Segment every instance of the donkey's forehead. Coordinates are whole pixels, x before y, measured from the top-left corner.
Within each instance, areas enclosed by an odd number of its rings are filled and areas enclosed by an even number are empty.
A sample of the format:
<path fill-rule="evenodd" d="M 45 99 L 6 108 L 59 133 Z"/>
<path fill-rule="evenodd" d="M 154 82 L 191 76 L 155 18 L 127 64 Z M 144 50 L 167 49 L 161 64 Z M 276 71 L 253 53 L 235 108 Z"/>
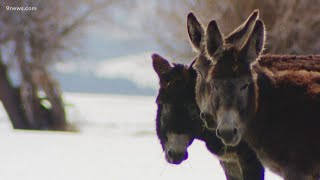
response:
<path fill-rule="evenodd" d="M 176 87 L 177 82 L 181 83 L 183 81 L 187 83 L 188 79 L 190 79 L 191 78 L 190 73 L 188 70 L 188 67 L 185 66 L 180 64 L 174 64 L 173 68 L 167 73 L 160 77 L 160 86 L 162 89 L 166 89 L 170 86 L 171 87 Z"/>
<path fill-rule="evenodd" d="M 187 66 L 186 66 L 179 64 L 174 64 L 174 66 L 170 73 L 171 77 L 173 80 L 176 79 L 186 79 L 190 78 L 190 74 Z"/>
<path fill-rule="evenodd" d="M 168 81 L 166 85 L 166 90 L 176 90 L 174 89 L 181 90 L 179 89 L 184 88 L 189 85 L 192 81 L 193 80 L 191 75 L 188 69 L 186 68 L 182 68 L 180 69 L 174 69 L 169 76 Z"/>
<path fill-rule="evenodd" d="M 210 75 L 208 78 L 221 79 L 230 79 L 239 78 L 245 76 L 250 76 L 251 72 L 250 65 L 243 64 L 239 63 L 227 63 L 223 64 L 217 64 L 211 68 Z"/>
<path fill-rule="evenodd" d="M 239 51 L 237 47 L 231 44 L 226 44 L 223 48 L 222 50 L 216 52 L 216 57 L 218 61 L 227 61 L 225 60 L 232 61 L 238 61 L 238 59 Z"/>
<path fill-rule="evenodd" d="M 248 76 L 241 76 L 243 77 L 231 78 L 224 78 L 212 79 L 211 81 L 218 84 L 226 84 L 230 83 L 235 84 L 241 83 L 240 84 L 244 83 L 248 83 L 252 82 L 253 78 L 252 80 L 252 77 Z"/>
<path fill-rule="evenodd" d="M 190 73 L 187 67 L 175 67 L 173 72 L 173 69 L 170 75 L 169 73 L 168 76 L 167 81 L 162 83 L 160 89 L 157 100 L 158 103 L 165 104 L 165 103 L 170 104 L 180 104 L 194 101 L 194 90 L 196 79 Z"/>
<path fill-rule="evenodd" d="M 247 63 L 240 60 L 238 54 L 237 50 L 232 49 L 222 52 L 217 55 L 216 61 L 217 61 L 214 66 L 211 66 L 210 70 L 211 74 L 210 72 L 211 77 L 216 78 L 236 78 L 250 75 L 251 71 L 251 65 Z"/>

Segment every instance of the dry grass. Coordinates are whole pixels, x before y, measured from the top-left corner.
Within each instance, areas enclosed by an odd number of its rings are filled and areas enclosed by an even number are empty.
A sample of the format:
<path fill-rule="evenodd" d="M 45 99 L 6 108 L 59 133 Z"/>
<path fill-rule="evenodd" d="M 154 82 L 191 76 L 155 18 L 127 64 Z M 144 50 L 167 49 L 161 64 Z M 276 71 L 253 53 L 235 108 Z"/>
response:
<path fill-rule="evenodd" d="M 187 57 L 186 61 L 190 61 L 193 55 L 188 39 L 186 27 L 186 16 L 191 10 L 206 26 L 210 20 L 215 19 L 218 23 L 222 31 L 227 34 L 243 22 L 254 9 L 260 9 L 260 18 L 265 22 L 267 29 L 267 40 L 266 53 L 297 54 L 316 54 L 320 53 L 320 0 L 311 0 L 307 1 L 301 0 L 229 0 L 224 1 L 220 0 L 186 0 L 174 1 L 164 0 L 156 4 L 153 16 L 149 17 L 148 30 L 159 43 L 159 44 L 169 55 L 182 61 Z"/>

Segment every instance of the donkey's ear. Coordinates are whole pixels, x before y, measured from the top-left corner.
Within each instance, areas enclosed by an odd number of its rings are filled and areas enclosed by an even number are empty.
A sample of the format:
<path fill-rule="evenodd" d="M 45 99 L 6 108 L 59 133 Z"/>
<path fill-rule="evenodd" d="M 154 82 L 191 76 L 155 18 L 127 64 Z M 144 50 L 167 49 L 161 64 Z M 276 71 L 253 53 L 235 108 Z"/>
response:
<path fill-rule="evenodd" d="M 251 34 L 248 39 L 247 41 L 240 51 L 240 60 L 244 61 L 248 63 L 252 63 L 256 61 L 258 59 L 264 48 L 265 36 L 265 26 L 261 19 L 257 20 Z"/>
<path fill-rule="evenodd" d="M 246 20 L 246 21 L 237 28 L 232 32 L 229 34 L 225 40 L 226 43 L 232 44 L 239 48 L 243 45 L 245 41 L 251 33 L 256 21 L 259 17 L 259 10 L 254 10 L 251 14 Z"/>
<path fill-rule="evenodd" d="M 222 35 L 216 22 L 214 20 L 210 22 L 207 28 L 207 33 L 206 31 L 207 36 L 206 45 L 208 55 L 210 55 L 211 57 L 215 57 L 214 56 L 217 51 L 217 50 L 222 49 L 224 44 L 223 35 Z"/>
<path fill-rule="evenodd" d="M 171 67 L 169 62 L 159 55 L 157 54 L 153 54 L 152 57 L 153 63 L 153 67 L 156 73 L 158 74 L 159 78 L 160 78 L 164 75 L 168 73 L 169 73 L 172 68 L 173 67 Z"/>
<path fill-rule="evenodd" d="M 189 37 L 191 42 L 193 46 L 196 50 L 199 50 L 201 45 L 202 40 L 204 37 L 204 30 L 202 26 L 193 13 L 189 13 L 187 17 L 187 28 Z"/>

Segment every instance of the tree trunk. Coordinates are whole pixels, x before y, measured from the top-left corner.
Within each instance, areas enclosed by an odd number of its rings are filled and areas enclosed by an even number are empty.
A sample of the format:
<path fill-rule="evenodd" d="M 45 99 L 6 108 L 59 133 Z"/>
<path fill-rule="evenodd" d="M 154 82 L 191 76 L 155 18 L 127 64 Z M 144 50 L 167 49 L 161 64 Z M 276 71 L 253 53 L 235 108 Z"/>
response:
<path fill-rule="evenodd" d="M 19 68 L 22 76 L 22 80 L 20 90 L 20 95 L 21 103 L 23 107 L 25 114 L 27 123 L 29 124 L 31 129 L 40 130 L 49 129 L 48 127 L 50 123 L 51 118 L 50 111 L 45 108 L 41 105 L 41 100 L 38 96 L 38 88 L 37 84 L 33 80 L 32 75 L 33 71 L 32 64 L 27 61 L 27 57 L 25 43 L 26 45 L 26 40 L 22 33 L 16 36 L 16 45 L 15 54 L 17 58 L 19 64 Z"/>
<path fill-rule="evenodd" d="M 7 66 L 2 61 L 1 48 L 0 51 L 0 99 L 12 123 L 12 126 L 16 129 L 54 130 L 67 130 L 67 125 L 63 101 L 62 100 L 61 93 L 58 85 L 51 76 L 44 65 L 34 59 L 31 60 L 27 58 L 26 44 L 27 38 L 26 40 L 22 33 L 20 33 L 15 36 L 15 54 L 18 63 L 22 81 L 20 87 L 16 88 L 12 86 L 7 70 Z M 45 107 L 42 103 L 45 99 L 50 103 L 51 107 Z M 40 90 L 43 90 L 45 97 L 39 97 Z M 38 54 L 40 58 L 42 54 Z M 30 58 L 37 58 L 31 56 Z"/>
<path fill-rule="evenodd" d="M 39 89 L 43 90 L 46 96 L 46 100 L 51 104 L 50 111 L 51 119 L 49 127 L 50 130 L 65 130 L 67 129 L 67 125 L 65 113 L 63 100 L 62 99 L 62 95 L 60 91 L 58 83 L 56 83 L 44 66 L 38 64 L 33 67 L 33 82 L 38 85 Z"/>
<path fill-rule="evenodd" d="M 0 99 L 5 109 L 12 124 L 13 128 L 18 129 L 29 129 L 30 127 L 26 120 L 26 119 L 23 108 L 21 105 L 20 92 L 19 88 L 17 88 L 13 87 L 10 81 L 7 73 L 7 69 L 6 65 L 2 62 L 2 57 L 0 52 Z"/>
<path fill-rule="evenodd" d="M 58 84 L 49 76 L 51 75 L 47 74 L 48 79 L 47 84 L 44 84 L 44 90 L 46 93 L 48 100 L 51 104 L 52 105 L 51 109 L 52 121 L 51 120 L 53 130 L 65 130 L 67 129 L 67 125 L 65 113 L 64 105 L 61 95 L 62 97 Z"/>

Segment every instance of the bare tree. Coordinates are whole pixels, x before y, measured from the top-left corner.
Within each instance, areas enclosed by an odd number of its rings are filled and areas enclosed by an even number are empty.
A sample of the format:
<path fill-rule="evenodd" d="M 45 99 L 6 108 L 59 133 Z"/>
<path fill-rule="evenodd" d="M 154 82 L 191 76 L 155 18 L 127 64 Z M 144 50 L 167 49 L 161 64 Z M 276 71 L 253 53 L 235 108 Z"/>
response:
<path fill-rule="evenodd" d="M 290 1 L 284 0 L 270 0 L 266 1 L 260 0 L 229 0 L 225 1 L 215 0 L 187 0 L 171 1 L 166 0 L 158 2 L 153 6 L 154 12 L 144 23 L 147 29 L 163 50 L 173 57 L 182 60 L 186 59 L 188 62 L 193 55 L 190 47 L 186 28 L 186 17 L 189 12 L 193 11 L 206 26 L 210 20 L 214 19 L 218 22 L 222 32 L 229 33 L 236 27 L 241 24 L 254 9 L 259 9 L 261 19 L 265 22 L 267 29 L 267 46 L 265 52 L 274 53 L 299 54 L 315 54 L 320 52 L 320 36 L 317 35 L 320 33 L 320 1 L 316 0 L 305 1 L 303 0 L 294 0 Z"/>
<path fill-rule="evenodd" d="M 0 55 L 0 72 L 3 76 L 0 79 L 0 94 L 1 99 L 12 123 L 14 128 L 33 129 L 67 130 L 67 124 L 62 96 L 59 85 L 54 79 L 48 70 L 49 66 L 58 60 L 61 53 L 72 49 L 74 39 L 77 39 L 77 35 L 87 23 L 100 18 L 96 13 L 107 15 L 108 9 L 125 1 L 107 0 L 102 1 L 88 0 L 70 0 L 66 1 L 60 0 L 34 1 L 16 1 L 6 0 L 0 7 L 0 50 L 3 52 Z M 21 84 L 17 88 L 13 86 L 7 72 L 9 68 L 17 68 L 21 76 Z M 19 11 L 7 10 L 7 7 L 37 7 L 36 11 Z M 112 18 L 112 14 L 106 17 Z"/>

